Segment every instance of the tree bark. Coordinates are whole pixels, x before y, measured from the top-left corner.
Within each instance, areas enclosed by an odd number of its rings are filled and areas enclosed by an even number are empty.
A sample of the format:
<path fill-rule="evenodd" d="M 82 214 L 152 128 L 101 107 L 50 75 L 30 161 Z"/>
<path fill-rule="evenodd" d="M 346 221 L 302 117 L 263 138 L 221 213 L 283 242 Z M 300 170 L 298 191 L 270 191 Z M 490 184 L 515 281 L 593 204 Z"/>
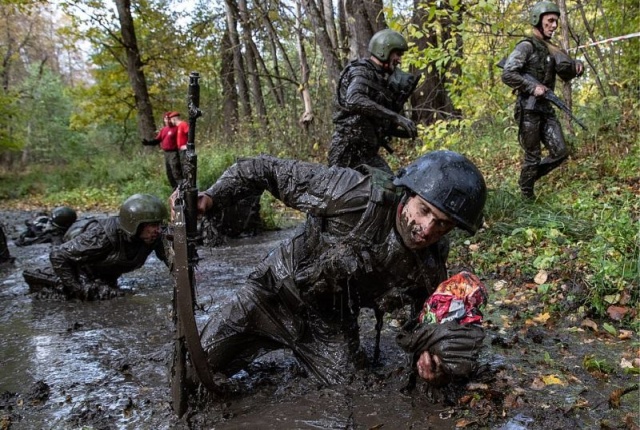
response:
<path fill-rule="evenodd" d="M 233 64 L 235 76 L 235 80 L 238 90 L 238 97 L 241 109 L 243 120 L 251 120 L 252 112 L 244 64 L 239 37 L 237 30 L 237 6 L 234 0 L 225 0 L 226 8 L 227 22 L 233 54 Z"/>
<path fill-rule="evenodd" d="M 146 81 L 144 73 L 142 69 L 143 64 L 141 58 L 137 42 L 133 20 L 130 9 L 131 5 L 130 0 L 115 0 L 120 24 L 120 29 L 122 38 L 121 42 L 126 51 L 127 60 L 126 64 L 129 80 L 134 94 L 135 104 L 137 111 L 137 123 L 139 136 L 146 139 L 153 139 L 156 133 L 156 128 L 154 122 L 152 106 L 150 100 Z"/>
<path fill-rule="evenodd" d="M 314 0 L 303 0 L 304 7 L 308 14 L 315 31 L 316 41 L 318 43 L 321 52 L 326 63 L 330 86 L 333 92 L 335 90 L 340 73 L 342 69 L 338 56 L 331 43 L 327 30 L 327 24 L 323 19 L 322 14 L 319 9 Z"/>
<path fill-rule="evenodd" d="M 561 12 L 560 16 L 561 36 L 560 40 L 562 49 L 568 52 L 569 46 L 569 26 L 567 16 L 566 0 L 558 0 L 558 6 Z M 570 81 L 563 81 L 563 88 L 562 86 L 563 97 L 566 104 L 571 110 L 572 106 L 572 86 Z M 563 125 L 570 134 L 574 134 L 572 122 L 567 114 L 562 114 Z"/>
<path fill-rule="evenodd" d="M 429 125 L 440 119 L 449 119 L 459 115 L 445 87 L 446 79 L 433 64 L 431 68 L 427 66 L 415 71 L 424 74 L 421 82 L 411 97 L 412 112 L 411 116 L 414 122 Z M 428 8 L 420 7 L 421 0 L 414 0 L 414 14 L 411 21 L 413 25 L 420 29 L 429 28 L 423 32 L 425 36 L 414 41 L 418 50 L 424 50 L 430 47 L 443 46 L 447 41 L 447 32 L 443 32 L 441 41 L 434 29 L 438 27 L 437 16 L 430 19 L 427 12 Z M 441 27 L 446 28 L 447 23 L 443 22 Z M 435 3 L 431 0 L 430 3 Z"/>
<path fill-rule="evenodd" d="M 234 62 L 234 57 L 232 44 L 228 28 L 222 39 L 220 72 L 223 100 L 223 114 L 226 126 L 223 131 L 227 138 L 232 137 L 236 132 L 238 128 L 238 96 L 233 66 Z"/>
<path fill-rule="evenodd" d="M 299 122 L 303 127 L 307 131 L 314 118 L 313 108 L 308 83 L 310 71 L 305 50 L 301 23 L 302 19 L 302 7 L 300 2 L 296 2 L 297 26 L 296 30 L 297 36 L 297 45 L 300 62 L 301 74 L 300 91 L 304 106 L 304 111 L 299 120 Z"/>
<path fill-rule="evenodd" d="M 249 16 L 247 8 L 246 0 L 238 0 L 238 9 L 242 33 L 242 37 L 244 48 L 245 61 L 250 85 L 253 104 L 257 112 L 260 123 L 265 127 L 268 125 L 266 108 L 260 80 L 258 73 L 256 53 L 257 49 L 253 46 L 252 35 L 252 30 Z"/>
<path fill-rule="evenodd" d="M 348 27 L 350 52 L 350 59 L 369 58 L 368 44 L 371 38 L 376 32 L 388 27 L 384 18 L 382 0 L 345 0 L 345 4 L 346 22 Z"/>

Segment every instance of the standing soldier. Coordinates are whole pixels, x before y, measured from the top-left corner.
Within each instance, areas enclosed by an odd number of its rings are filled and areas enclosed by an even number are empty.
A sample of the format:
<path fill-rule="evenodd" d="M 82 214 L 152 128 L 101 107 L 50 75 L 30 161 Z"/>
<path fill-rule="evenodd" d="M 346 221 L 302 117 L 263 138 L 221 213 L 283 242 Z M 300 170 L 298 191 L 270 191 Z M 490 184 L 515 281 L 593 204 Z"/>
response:
<path fill-rule="evenodd" d="M 417 134 L 416 126 L 413 121 L 400 114 L 404 104 L 417 85 L 419 78 L 401 71 L 398 67 L 403 53 L 409 48 L 405 39 L 400 33 L 386 28 L 374 34 L 369 43 L 370 58 L 355 60 L 348 64 L 341 74 L 335 99 L 336 110 L 333 117 L 335 128 L 328 156 L 329 165 L 354 168 L 364 163 L 391 173 L 388 163 L 377 153 L 382 145 L 389 150 L 388 142 L 392 136 L 404 138 L 415 138 Z"/>
<path fill-rule="evenodd" d="M 519 124 L 518 140 L 525 153 L 519 181 L 522 196 L 527 199 L 535 199 L 534 185 L 537 180 L 561 165 L 568 158 L 568 151 L 563 135 L 561 126 L 549 101 L 543 98 L 544 94 L 555 87 L 556 74 L 565 81 L 581 76 L 584 70 L 583 63 L 570 58 L 567 53 L 551 43 L 551 39 L 558 26 L 560 11 L 557 5 L 551 2 L 543 1 L 534 5 L 530 12 L 530 23 L 533 27 L 532 35 L 519 42 L 505 62 L 502 77 L 503 82 L 514 89 L 518 95 L 515 110 L 515 117 Z M 548 150 L 548 156 L 542 159 L 541 152 L 541 143 Z"/>
<path fill-rule="evenodd" d="M 164 126 L 153 140 L 142 139 L 143 145 L 151 146 L 159 144 L 164 153 L 166 173 L 170 184 L 173 189 L 177 188 L 178 184 L 184 179 L 180 157 L 178 152 L 177 137 L 177 129 L 172 123 L 170 116 L 173 112 L 166 112 L 163 117 Z"/>

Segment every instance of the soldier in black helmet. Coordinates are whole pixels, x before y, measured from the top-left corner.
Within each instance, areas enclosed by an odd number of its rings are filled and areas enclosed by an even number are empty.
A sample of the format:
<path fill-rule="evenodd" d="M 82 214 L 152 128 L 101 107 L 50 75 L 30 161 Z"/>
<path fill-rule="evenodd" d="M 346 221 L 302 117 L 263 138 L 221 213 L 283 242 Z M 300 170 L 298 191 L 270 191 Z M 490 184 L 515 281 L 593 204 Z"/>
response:
<path fill-rule="evenodd" d="M 503 82 L 513 89 L 518 94 L 515 110 L 515 117 L 519 124 L 518 137 L 520 145 L 525 153 L 519 178 L 519 185 L 523 198 L 531 200 L 535 199 L 534 186 L 537 181 L 558 167 L 568 158 L 569 154 L 560 123 L 550 102 L 542 97 L 546 91 L 555 89 L 556 75 L 566 82 L 582 75 L 585 67 L 581 61 L 571 59 L 565 51 L 551 43 L 552 37 L 558 26 L 560 10 L 556 4 L 548 1 L 535 3 L 530 12 L 529 22 L 533 27 L 532 35 L 518 43 L 505 62 L 502 75 Z M 549 154 L 542 159 L 542 145 Z M 537 82 L 533 82 L 524 75 L 531 75 Z"/>
<path fill-rule="evenodd" d="M 413 138 L 417 137 L 417 128 L 413 121 L 401 114 L 403 107 L 419 81 L 419 77 L 403 72 L 398 68 L 402 56 L 408 49 L 408 45 L 404 37 L 399 33 L 390 29 L 384 29 L 374 34 L 369 43 L 370 58 L 351 61 L 341 73 L 334 102 L 335 108 L 333 122 L 335 127 L 328 156 L 328 162 L 330 166 L 350 167 L 355 168 L 363 163 L 392 173 L 387 163 L 379 153 L 379 148 L 383 146 L 390 150 L 389 142 L 392 137 Z"/>
<path fill-rule="evenodd" d="M 18 246 L 25 246 L 44 243 L 51 243 L 58 246 L 62 241 L 64 235 L 68 229 L 77 219 L 77 214 L 75 210 L 66 206 L 61 206 L 53 209 L 48 217 L 45 213 L 41 213 L 33 219 L 25 222 L 27 229 L 21 233 L 15 244 Z"/>
<path fill-rule="evenodd" d="M 344 382 L 354 370 L 364 367 L 369 360 L 359 343 L 358 315 L 361 308 L 373 308 L 380 315 L 411 305 L 416 312 L 440 282 L 447 278 L 446 262 L 449 248 L 446 234 L 456 227 L 475 233 L 481 225 L 486 195 L 486 186 L 482 175 L 473 163 L 460 154 L 449 151 L 437 151 L 426 154 L 395 176 L 380 170 L 367 167 L 365 171 L 264 156 L 240 160 L 223 173 L 215 184 L 199 195 L 198 207 L 201 214 L 228 206 L 243 197 L 269 191 L 287 206 L 307 213 L 305 225 L 294 237 L 274 250 L 261 262 L 229 305 L 222 307 L 222 314 L 213 316 L 204 329 L 201 337 L 210 369 L 228 376 L 244 368 L 254 359 L 271 350 L 288 348 L 320 382 L 330 384 Z M 419 375 L 429 381 L 438 376 L 440 360 L 424 357 L 422 361 L 430 367 Z"/>
<path fill-rule="evenodd" d="M 64 243 L 52 250 L 50 254 L 51 267 L 24 270 L 23 275 L 30 287 L 31 292 L 40 292 L 44 289 L 49 292 L 63 294 L 67 299 L 94 300 L 108 299 L 122 294 L 118 287 L 118 278 L 123 274 L 142 267 L 151 253 L 155 252 L 159 259 L 167 263 L 166 255 L 162 238 L 163 226 L 167 216 L 167 210 L 165 204 L 155 196 L 144 194 L 135 194 L 127 199 L 122 205 L 118 216 L 82 219 L 70 226 L 63 239 Z"/>

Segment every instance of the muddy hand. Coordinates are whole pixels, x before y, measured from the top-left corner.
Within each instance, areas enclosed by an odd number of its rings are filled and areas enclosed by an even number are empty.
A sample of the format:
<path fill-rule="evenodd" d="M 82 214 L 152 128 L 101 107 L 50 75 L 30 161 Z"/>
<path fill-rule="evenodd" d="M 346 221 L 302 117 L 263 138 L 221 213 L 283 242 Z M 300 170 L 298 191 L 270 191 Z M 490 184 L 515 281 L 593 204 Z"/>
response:
<path fill-rule="evenodd" d="M 424 351 L 420 356 L 416 364 L 419 376 L 426 380 L 428 382 L 435 382 L 442 377 L 441 362 L 440 358 L 435 355 L 431 355 L 428 351 Z"/>
<path fill-rule="evenodd" d="M 170 209 L 170 220 L 173 221 L 175 217 L 174 207 L 175 205 L 175 201 L 179 196 L 179 190 L 180 189 L 176 188 L 169 198 L 168 201 Z"/>
<path fill-rule="evenodd" d="M 415 139 L 417 136 L 417 128 L 414 122 L 408 118 L 398 114 L 395 120 L 397 126 L 404 129 L 410 139 Z"/>
<path fill-rule="evenodd" d="M 213 202 L 212 198 L 208 195 L 202 192 L 201 191 L 198 195 L 198 201 L 197 205 L 198 209 L 198 213 L 199 215 L 203 215 L 207 213 L 211 208 L 213 206 Z"/>

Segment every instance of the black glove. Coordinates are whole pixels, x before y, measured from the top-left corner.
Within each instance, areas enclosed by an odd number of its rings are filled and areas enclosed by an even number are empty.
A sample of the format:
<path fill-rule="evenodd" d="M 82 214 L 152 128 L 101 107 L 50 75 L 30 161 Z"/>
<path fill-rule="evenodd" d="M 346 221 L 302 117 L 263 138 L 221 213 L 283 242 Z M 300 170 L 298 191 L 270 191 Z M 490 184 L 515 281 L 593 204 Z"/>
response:
<path fill-rule="evenodd" d="M 413 121 L 401 115 L 397 115 L 394 119 L 394 124 L 399 127 L 406 131 L 408 138 L 413 139 L 417 138 L 417 127 Z"/>
<path fill-rule="evenodd" d="M 144 146 L 154 146 L 160 143 L 159 140 L 155 139 L 152 140 L 142 139 L 142 141 L 141 141 Z"/>

